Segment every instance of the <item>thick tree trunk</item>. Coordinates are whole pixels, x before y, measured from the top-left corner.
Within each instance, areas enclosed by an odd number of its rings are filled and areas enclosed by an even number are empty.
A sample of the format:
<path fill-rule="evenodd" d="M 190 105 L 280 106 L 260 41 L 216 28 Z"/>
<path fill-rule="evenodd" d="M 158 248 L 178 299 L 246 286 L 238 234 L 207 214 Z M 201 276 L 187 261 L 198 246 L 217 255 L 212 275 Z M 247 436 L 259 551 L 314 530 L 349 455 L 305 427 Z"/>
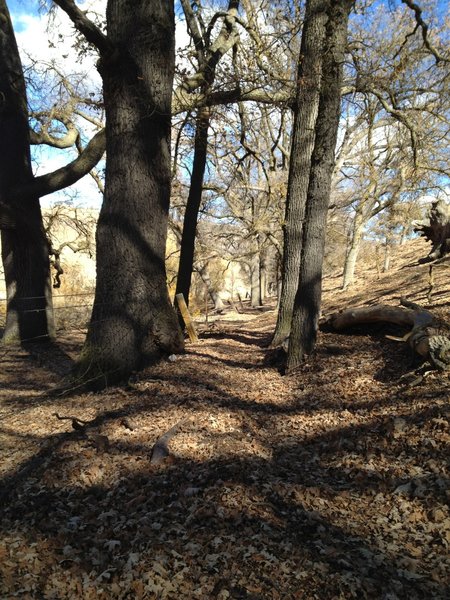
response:
<path fill-rule="evenodd" d="M 287 371 L 297 368 L 302 361 L 305 354 L 309 354 L 314 347 L 317 335 L 320 312 L 322 287 L 322 273 L 327 215 L 335 156 L 335 151 L 339 121 L 343 63 L 347 40 L 348 17 L 353 4 L 352 0 L 342 0 L 331 4 L 329 8 L 325 46 L 323 52 L 323 62 L 318 115 L 316 123 L 315 145 L 312 157 L 303 234 L 299 282 L 294 305 L 287 363 Z"/>
<path fill-rule="evenodd" d="M 198 217 L 202 196 L 204 176 L 207 159 L 208 132 L 210 119 L 210 113 L 208 108 L 204 108 L 200 110 L 196 120 L 196 127 L 194 147 L 194 156 L 191 176 L 189 193 L 185 212 L 180 250 L 180 257 L 177 277 L 176 294 L 182 293 L 188 305 L 194 259 L 196 232 Z"/>
<path fill-rule="evenodd" d="M 208 268 L 206 263 L 197 266 L 197 270 L 202 280 L 206 287 L 208 294 L 213 302 L 215 310 L 219 311 L 223 310 L 224 306 L 223 302 L 219 294 L 213 285 L 211 279 Z"/>
<path fill-rule="evenodd" d="M 290 157 L 290 164 L 284 230 L 284 249 L 282 271 L 282 289 L 280 298 L 277 322 L 271 346 L 279 346 L 290 333 L 293 307 L 298 284 L 303 221 L 304 221 L 306 199 L 315 137 L 315 126 L 319 101 L 319 91 L 322 63 L 322 46 L 325 36 L 326 13 L 330 0 L 309 0 L 307 4 L 301 42 L 297 82 L 297 93 L 294 116 L 293 135 Z"/>
<path fill-rule="evenodd" d="M 5 343 L 32 341 L 44 341 L 54 337 L 54 332 L 49 261 L 49 249 L 43 226 L 38 197 L 17 198 L 13 191 L 16 187 L 25 185 L 33 179 L 30 154 L 28 117 L 26 93 L 22 67 L 8 10 L 4 0 L 0 0 L 0 203 L 3 210 L 0 219 L 2 227 L 2 256 L 7 294 L 7 318 L 3 339 Z"/>
<path fill-rule="evenodd" d="M 131 372 L 157 360 L 163 355 L 180 351 L 184 347 L 175 312 L 168 297 L 165 267 L 165 252 L 170 191 L 170 155 L 171 97 L 174 68 L 174 2 L 132 2 L 125 0 L 109 0 L 107 11 L 108 38 L 117 50 L 110 58 L 104 56 L 98 67 L 103 77 L 106 118 L 107 155 L 105 195 L 97 229 L 97 286 L 92 316 L 85 345 L 75 373 L 84 382 L 98 388 L 128 376 Z"/>

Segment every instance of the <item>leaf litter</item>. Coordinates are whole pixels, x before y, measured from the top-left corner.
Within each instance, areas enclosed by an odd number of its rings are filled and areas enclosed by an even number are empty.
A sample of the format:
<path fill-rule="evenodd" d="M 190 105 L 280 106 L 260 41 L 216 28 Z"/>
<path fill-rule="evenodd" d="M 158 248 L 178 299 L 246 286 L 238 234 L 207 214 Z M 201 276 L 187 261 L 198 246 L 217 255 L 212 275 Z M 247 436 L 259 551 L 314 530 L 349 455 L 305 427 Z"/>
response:
<path fill-rule="evenodd" d="M 242 315 L 224 315 L 214 328 L 203 328 L 200 343 L 188 346 L 185 354 L 136 375 L 127 386 L 63 399 L 42 394 L 57 383 L 62 368 L 57 350 L 4 350 L 1 359 L 1 478 L 0 596 L 4 598 L 85 599 L 313 599 L 370 598 L 397 599 L 448 598 L 450 537 L 448 451 L 448 399 L 450 383 L 446 374 L 432 374 L 415 388 L 399 384 L 399 377 L 409 369 L 406 348 L 387 341 L 379 331 L 354 336 L 321 332 L 316 350 L 296 376 L 283 376 L 278 372 L 280 354 L 265 347 L 274 325 L 274 311 L 247 311 Z M 58 345 L 67 355 L 75 356 L 83 339 L 71 334 Z M 87 423 L 80 432 L 72 428 L 70 420 L 58 420 L 55 412 Z M 328 290 L 329 305 L 337 298 Z M 162 451 L 152 463 L 155 447 Z"/>

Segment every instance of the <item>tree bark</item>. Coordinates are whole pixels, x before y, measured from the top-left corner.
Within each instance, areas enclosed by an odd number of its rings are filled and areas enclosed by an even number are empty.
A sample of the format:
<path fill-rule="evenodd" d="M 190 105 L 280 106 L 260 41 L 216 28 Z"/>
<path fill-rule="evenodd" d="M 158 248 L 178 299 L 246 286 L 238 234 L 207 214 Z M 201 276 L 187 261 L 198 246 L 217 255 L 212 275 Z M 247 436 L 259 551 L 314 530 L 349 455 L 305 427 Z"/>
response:
<path fill-rule="evenodd" d="M 293 136 L 290 155 L 290 163 L 284 229 L 284 249 L 282 269 L 282 286 L 277 321 L 271 346 L 279 346 L 290 332 L 294 301 L 298 283 L 303 226 L 307 193 L 315 138 L 315 127 L 319 102 L 319 90 L 322 67 L 322 47 L 325 37 L 325 28 L 329 0 L 309 0 L 307 4 L 298 66 L 297 91 L 294 113 Z"/>
<path fill-rule="evenodd" d="M 206 166 L 207 158 L 208 132 L 210 120 L 210 112 L 208 108 L 204 108 L 199 110 L 196 120 L 196 126 L 194 146 L 194 157 L 191 176 L 189 192 L 183 224 L 182 239 L 181 239 L 179 264 L 177 277 L 176 294 L 182 293 L 188 305 L 194 259 L 196 232 L 198 217 L 202 196 L 204 176 Z"/>
<path fill-rule="evenodd" d="M 163 355 L 182 351 L 183 341 L 174 310 L 169 299 L 166 281 L 165 254 L 171 178 L 170 163 L 171 98 L 174 68 L 174 2 L 132 2 L 128 0 L 109 0 L 107 8 L 107 23 L 108 39 L 115 51 L 103 54 L 98 67 L 103 77 L 106 120 L 106 140 L 107 158 L 105 180 L 105 194 L 97 229 L 97 284 L 93 310 L 86 341 L 74 375 L 91 387 L 100 387 L 128 376 L 131 372 L 156 361 Z"/>
<path fill-rule="evenodd" d="M 441 199 L 433 202 L 430 208 L 426 219 L 422 221 L 413 221 L 414 232 L 419 232 L 426 240 L 432 242 L 432 248 L 428 256 L 419 260 L 419 262 L 424 263 L 433 261 L 442 258 L 450 252 L 450 205 Z"/>
<path fill-rule="evenodd" d="M 259 269 L 260 273 L 259 277 L 260 283 L 260 291 L 261 303 L 264 304 L 267 298 L 268 292 L 268 283 L 267 268 L 268 256 L 267 247 L 263 244 L 260 245 Z"/>
<path fill-rule="evenodd" d="M 450 326 L 436 318 L 432 313 L 409 301 L 402 299 L 401 304 L 406 308 L 380 305 L 350 309 L 330 315 L 326 322 L 326 326 L 336 330 L 341 331 L 353 326 L 371 323 L 380 323 L 385 322 L 411 328 L 409 332 L 401 338 L 387 335 L 387 338 L 408 343 L 412 350 L 430 362 L 432 366 L 439 370 L 450 370 Z"/>
<path fill-rule="evenodd" d="M 287 363 L 288 372 L 298 367 L 302 361 L 305 354 L 309 354 L 314 347 L 316 340 L 320 313 L 322 286 L 322 273 L 326 228 L 326 223 L 335 157 L 335 151 L 340 114 L 342 76 L 344 57 L 347 41 L 348 17 L 353 4 L 353 0 L 342 0 L 338 2 L 331 2 L 329 6 L 320 90 L 320 99 L 317 119 L 314 149 L 311 161 L 311 170 L 308 189 L 300 266 L 299 282 L 294 305 Z"/>
<path fill-rule="evenodd" d="M 0 0 L 0 164 L 0 204 L 4 210 L 4 215 L 0 221 L 2 228 L 2 255 L 7 295 L 7 315 L 3 341 L 7 343 L 30 341 L 45 341 L 55 336 L 54 332 L 48 243 L 45 235 L 38 195 L 30 195 L 14 197 L 13 188 L 33 180 L 31 161 L 26 91 L 22 67 L 8 9 L 4 0 Z"/>
<path fill-rule="evenodd" d="M 353 222 L 352 231 L 348 251 L 345 260 L 343 278 L 342 289 L 345 290 L 354 282 L 355 270 L 363 236 L 365 221 L 361 213 L 357 212 Z"/>
<path fill-rule="evenodd" d="M 260 245 L 257 236 L 254 236 L 251 241 L 252 252 L 250 264 L 250 305 L 253 307 L 258 307 L 262 306 L 260 272 Z"/>
<path fill-rule="evenodd" d="M 208 294 L 213 302 L 215 310 L 220 311 L 224 309 L 224 305 L 219 293 L 217 291 L 213 286 L 209 272 L 207 263 L 206 262 L 197 266 L 197 271 L 206 287 Z"/>

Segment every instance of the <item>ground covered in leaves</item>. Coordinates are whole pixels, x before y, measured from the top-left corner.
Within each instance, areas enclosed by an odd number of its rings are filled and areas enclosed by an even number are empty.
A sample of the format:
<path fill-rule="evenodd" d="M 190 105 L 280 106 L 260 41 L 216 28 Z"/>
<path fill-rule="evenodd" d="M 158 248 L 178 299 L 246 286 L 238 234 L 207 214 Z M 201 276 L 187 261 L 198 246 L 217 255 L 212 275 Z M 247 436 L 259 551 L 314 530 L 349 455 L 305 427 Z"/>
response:
<path fill-rule="evenodd" d="M 174 361 L 166 361 L 134 377 L 127 386 L 66 398 L 48 395 L 79 350 L 81 336 L 67 335 L 53 348 L 36 347 L 3 350 L 1 357 L 0 391 L 1 475 L 0 598 L 87 599 L 307 599 L 370 598 L 397 599 L 448 598 L 450 541 L 448 457 L 448 401 L 450 386 L 448 375 L 433 373 L 412 388 L 401 377 L 410 368 L 407 348 L 384 338 L 386 330 L 379 327 L 346 335 L 321 331 L 316 352 L 294 376 L 280 374 L 281 353 L 265 348 L 274 326 L 274 310 L 247 310 L 241 315 L 224 315 L 212 326 L 202 326 L 201 340 Z M 340 295 L 329 280 L 324 310 L 355 300 L 351 295 Z M 390 275 L 370 287 L 370 302 L 377 301 L 376 284 L 385 298 Z M 165 433 L 168 456 L 155 459 L 154 446 Z M 421 279 L 409 299 L 420 300 L 427 287 Z M 445 312 L 450 295 L 440 294 L 437 309 Z M 71 420 L 56 417 L 77 417 L 74 430 Z M 410 272 L 426 274 L 425 266 Z"/>

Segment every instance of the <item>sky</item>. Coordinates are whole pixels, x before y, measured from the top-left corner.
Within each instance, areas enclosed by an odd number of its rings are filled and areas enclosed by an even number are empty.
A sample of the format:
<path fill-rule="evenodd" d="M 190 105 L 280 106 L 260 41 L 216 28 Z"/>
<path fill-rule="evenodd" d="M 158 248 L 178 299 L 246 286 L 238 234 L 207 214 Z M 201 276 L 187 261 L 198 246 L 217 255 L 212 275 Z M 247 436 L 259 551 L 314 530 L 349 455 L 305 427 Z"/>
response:
<path fill-rule="evenodd" d="M 84 71 L 83 80 L 95 90 L 101 89 L 101 81 L 95 66 L 96 60 L 95 56 L 84 58 L 82 64 L 77 60 L 77 55 L 71 46 L 73 42 L 73 28 L 70 21 L 63 11 L 57 8 L 49 28 L 49 18 L 45 11 L 39 8 L 40 0 L 7 0 L 7 4 L 11 14 L 18 44 L 24 66 L 29 62 L 28 55 L 45 63 L 53 62 L 61 67 L 62 72 Z M 35 161 L 35 174 L 41 174 L 51 171 L 62 166 L 68 162 L 68 152 L 44 147 L 39 150 L 32 148 Z M 100 207 L 101 197 L 95 184 L 90 177 L 85 177 L 71 188 L 71 192 L 76 198 L 75 203 L 79 205 Z M 106 0 L 81 0 L 77 3 L 83 11 L 92 6 L 98 13 L 106 4 Z M 60 192 L 42 199 L 42 205 L 49 205 L 64 198 L 64 194 Z M 447 0 L 437 0 L 438 13 L 441 18 L 448 11 Z M 186 32 L 184 27 L 177 27 L 177 35 L 186 41 Z M 379 0 L 380 3 L 384 2 L 392 6 L 392 0 Z M 400 0 L 396 0 L 395 4 L 400 5 Z M 424 10 L 424 19 L 428 13 Z M 70 160 L 77 155 L 73 153 Z"/>
<path fill-rule="evenodd" d="M 60 67 L 62 72 L 82 72 L 84 82 L 94 90 L 100 89 L 101 85 L 100 77 L 95 66 L 95 57 L 86 57 L 81 65 L 77 59 L 77 55 L 71 46 L 73 42 L 73 27 L 67 16 L 60 10 L 56 11 L 51 28 L 48 28 L 49 18 L 45 12 L 39 9 L 39 0 L 6 0 L 11 15 L 18 45 L 24 67 L 29 63 L 28 55 L 42 63 L 53 63 Z M 100 207 L 101 201 L 101 195 L 94 181 L 87 176 L 70 188 L 68 197 L 63 191 L 41 198 L 41 203 L 43 207 L 49 206 L 55 203 L 72 198 L 76 206 Z M 32 147 L 32 156 L 35 175 L 39 175 L 52 171 L 65 165 L 77 156 L 76 151 L 59 150 L 44 146 Z M 102 0 L 78 2 L 81 9 L 95 3 L 97 9 L 103 2 Z M 89 136 L 95 131 L 84 128 Z"/>

